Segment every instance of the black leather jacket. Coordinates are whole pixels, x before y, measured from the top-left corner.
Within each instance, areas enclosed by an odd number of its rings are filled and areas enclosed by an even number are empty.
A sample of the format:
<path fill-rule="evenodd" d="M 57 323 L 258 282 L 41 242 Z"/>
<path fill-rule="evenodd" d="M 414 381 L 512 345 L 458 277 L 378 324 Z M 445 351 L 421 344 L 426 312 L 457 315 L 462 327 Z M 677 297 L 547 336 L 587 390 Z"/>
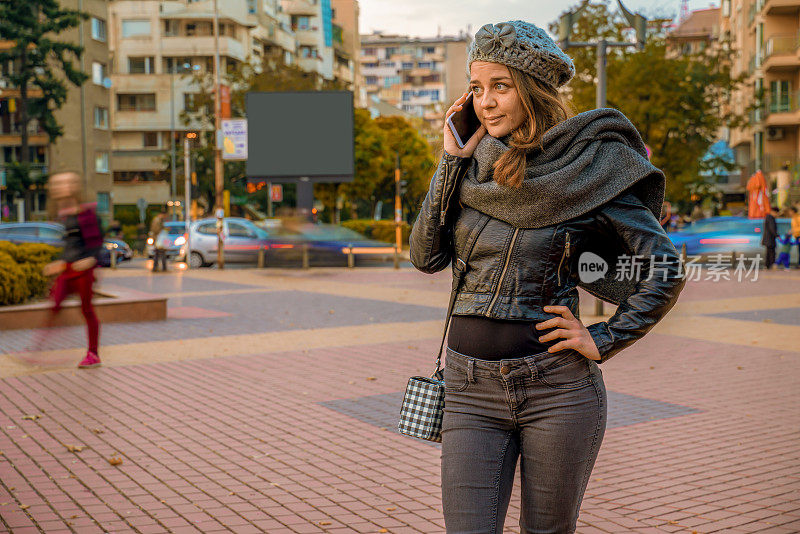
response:
<path fill-rule="evenodd" d="M 432 273 L 442 270 L 452 263 L 455 282 L 463 271 L 453 313 L 457 315 L 481 315 L 497 319 L 542 321 L 558 316 L 542 311 L 544 305 L 565 305 L 579 318 L 578 259 L 582 251 L 608 245 L 648 259 L 653 257 L 667 260 L 651 279 L 645 280 L 647 271 L 643 269 L 635 292 L 622 302 L 608 321 L 587 326 L 598 348 L 602 363 L 643 336 L 672 308 L 685 284 L 678 252 L 654 216 L 635 195 L 626 192 L 590 212 L 558 224 L 534 229 L 520 229 L 457 202 L 459 184 L 470 160 L 444 153 L 410 236 L 411 261 L 421 272 Z"/>

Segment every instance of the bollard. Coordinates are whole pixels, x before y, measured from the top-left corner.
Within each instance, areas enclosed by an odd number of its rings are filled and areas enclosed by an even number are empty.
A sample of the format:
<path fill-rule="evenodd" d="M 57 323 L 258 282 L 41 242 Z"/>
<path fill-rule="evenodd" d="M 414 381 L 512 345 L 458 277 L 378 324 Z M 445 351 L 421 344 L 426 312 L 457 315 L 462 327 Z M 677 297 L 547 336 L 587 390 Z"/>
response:
<path fill-rule="evenodd" d="M 347 251 L 348 249 L 348 268 L 354 268 L 355 266 L 355 260 L 353 252 L 353 248 L 352 245 L 349 245 Z"/>
<path fill-rule="evenodd" d="M 395 245 L 394 264 L 394 269 L 399 269 L 400 253 L 400 249 L 396 246 Z"/>
<path fill-rule="evenodd" d="M 110 268 L 112 269 L 116 269 L 116 250 L 112 249 L 110 251 Z"/>
<path fill-rule="evenodd" d="M 304 242 L 302 249 L 302 268 L 305 269 L 309 269 L 309 255 L 308 244 Z"/>
<path fill-rule="evenodd" d="M 258 254 L 258 268 L 264 268 L 265 266 L 265 250 L 263 246 L 262 245 L 259 249 Z"/>

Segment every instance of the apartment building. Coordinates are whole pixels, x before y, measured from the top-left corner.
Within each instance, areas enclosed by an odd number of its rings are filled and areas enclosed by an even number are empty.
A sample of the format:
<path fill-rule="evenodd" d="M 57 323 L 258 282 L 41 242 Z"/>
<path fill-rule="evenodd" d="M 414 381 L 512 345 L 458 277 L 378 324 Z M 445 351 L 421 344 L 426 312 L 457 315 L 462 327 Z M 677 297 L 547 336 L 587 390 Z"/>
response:
<path fill-rule="evenodd" d="M 360 8 L 357 0 L 332 0 L 331 6 L 332 10 L 332 26 L 334 61 L 334 78 L 343 81 L 347 84 L 347 89 L 354 92 L 354 107 L 363 107 L 367 105 L 366 94 L 361 77 L 359 57 L 360 57 L 359 18 Z"/>
<path fill-rule="evenodd" d="M 418 117 L 423 118 L 428 124 L 437 129 L 444 112 L 464 91 L 468 81 L 466 59 L 470 36 L 462 31 L 458 36 L 448 36 L 424 38 L 376 33 L 361 36 L 360 66 L 366 95 L 373 102 L 375 97 Z"/>
<path fill-rule="evenodd" d="M 745 179 L 758 169 L 762 170 L 769 181 L 782 187 L 787 179 L 796 184 L 800 171 L 800 106 L 797 95 L 800 87 L 800 0 L 723 0 L 720 10 L 720 40 L 733 51 L 733 74 L 746 73 L 749 83 L 731 97 L 730 104 L 737 113 L 743 113 L 749 105 L 758 104 L 758 95 L 763 95 L 762 104 L 749 114 L 749 126 L 729 130 L 729 144 L 734 150 Z M 792 192 L 793 201 L 800 201 L 800 192 L 795 185 Z M 781 172 L 788 167 L 789 173 Z"/>
<path fill-rule="evenodd" d="M 61 0 L 62 7 L 74 9 L 81 8 L 89 17 L 77 27 L 59 34 L 58 39 L 84 46 L 84 52 L 77 66 L 91 76 L 80 88 L 67 83 L 67 100 L 63 107 L 55 113 L 56 119 L 63 128 L 63 135 L 52 144 L 35 120 L 29 124 L 29 154 L 34 172 L 43 175 L 56 171 L 71 170 L 83 174 L 86 201 L 97 201 L 99 214 L 106 220 L 110 217 L 112 183 L 110 162 L 111 144 L 111 132 L 109 126 L 109 111 L 110 107 L 108 29 L 107 15 L 109 2 L 105 0 L 81 0 Z M 5 172 L 5 162 L 19 160 L 21 147 L 19 119 L 19 89 L 10 86 L 2 74 L 15 66 L 4 65 L 0 74 L 0 172 Z M 9 198 L 4 191 L 3 203 L 10 205 L 13 216 L 28 219 L 41 219 L 46 217 L 46 191 L 42 188 L 29 193 L 28 198 Z M 31 96 L 36 97 L 36 90 L 29 90 Z"/>
<path fill-rule="evenodd" d="M 719 34 L 720 14 L 720 8 L 710 8 L 693 11 L 671 31 L 667 35 L 666 41 L 667 47 L 667 57 L 696 54 L 717 46 Z"/>

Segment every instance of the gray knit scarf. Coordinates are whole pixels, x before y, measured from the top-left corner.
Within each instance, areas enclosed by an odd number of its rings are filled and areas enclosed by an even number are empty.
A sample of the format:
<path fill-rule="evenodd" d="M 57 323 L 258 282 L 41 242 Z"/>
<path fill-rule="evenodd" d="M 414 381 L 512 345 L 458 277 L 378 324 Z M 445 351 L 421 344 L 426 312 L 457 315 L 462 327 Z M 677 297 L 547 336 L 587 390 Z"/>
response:
<path fill-rule="evenodd" d="M 602 205 L 628 189 L 635 194 L 654 215 L 659 219 L 665 190 L 665 175 L 648 160 L 644 143 L 639 133 L 623 113 L 613 108 L 602 108 L 581 113 L 559 123 L 543 134 L 542 147 L 528 154 L 525 177 L 519 189 L 497 184 L 493 179 L 493 164 L 509 147 L 510 134 L 500 139 L 485 135 L 477 146 L 460 188 L 461 203 L 519 228 L 538 228 L 560 223 L 584 214 Z M 595 251 L 610 262 L 608 275 L 595 283 L 580 285 L 600 298 L 618 304 L 635 290 L 635 283 L 613 280 L 617 256 L 625 251 L 604 249 Z"/>

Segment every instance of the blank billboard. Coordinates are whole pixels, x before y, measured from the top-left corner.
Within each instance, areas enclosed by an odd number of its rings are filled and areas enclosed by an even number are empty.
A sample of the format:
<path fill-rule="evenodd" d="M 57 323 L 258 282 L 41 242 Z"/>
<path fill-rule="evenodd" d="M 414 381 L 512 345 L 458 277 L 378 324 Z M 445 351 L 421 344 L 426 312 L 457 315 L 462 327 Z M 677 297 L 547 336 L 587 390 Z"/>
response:
<path fill-rule="evenodd" d="M 328 181 L 343 182 L 352 180 L 354 172 L 354 122 L 353 93 L 349 91 L 311 91 L 307 92 L 252 92 L 247 94 L 246 104 L 248 124 L 248 159 L 246 165 L 246 173 L 249 180 L 289 181 L 306 176 L 312 181 Z"/>

